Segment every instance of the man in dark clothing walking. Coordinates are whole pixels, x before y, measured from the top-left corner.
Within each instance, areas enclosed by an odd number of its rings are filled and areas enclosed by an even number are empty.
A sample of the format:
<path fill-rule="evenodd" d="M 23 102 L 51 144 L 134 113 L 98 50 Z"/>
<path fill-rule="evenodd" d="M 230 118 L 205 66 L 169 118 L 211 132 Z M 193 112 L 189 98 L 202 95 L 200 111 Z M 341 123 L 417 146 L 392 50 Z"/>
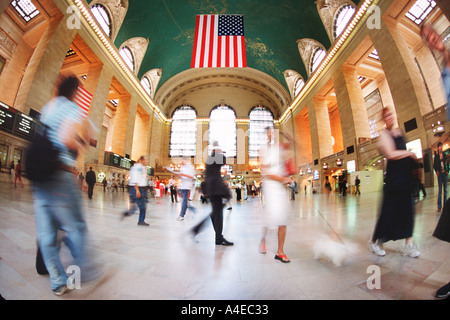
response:
<path fill-rule="evenodd" d="M 449 171 L 448 166 L 447 156 L 443 151 L 443 147 L 442 142 L 438 142 L 437 146 L 438 148 L 437 153 L 435 153 L 433 168 L 437 175 L 439 188 L 438 199 L 438 211 L 441 211 L 442 205 L 446 203 L 447 197 L 447 176 Z"/>
<path fill-rule="evenodd" d="M 210 215 L 204 219 L 191 230 L 193 236 L 196 236 L 202 229 L 206 221 L 210 218 L 212 222 L 215 233 L 215 245 L 232 246 L 234 243 L 225 239 L 222 234 L 223 228 L 223 213 L 224 203 L 231 198 L 230 190 L 224 181 L 221 176 L 221 167 L 226 164 L 226 159 L 224 154 L 218 146 L 216 140 L 213 145 L 214 147 L 211 155 L 206 162 L 204 191 L 202 190 L 203 193 L 207 195 L 212 207 L 212 211 Z"/>
<path fill-rule="evenodd" d="M 361 182 L 358 175 L 357 177 L 356 175 L 355 184 L 356 188 L 355 195 L 361 195 L 360 188 L 360 182 Z"/>
<path fill-rule="evenodd" d="M 88 172 L 86 174 L 86 182 L 88 186 L 88 195 L 89 199 L 92 199 L 94 187 L 96 182 L 96 177 L 95 173 L 92 169 L 92 167 L 90 167 Z"/>

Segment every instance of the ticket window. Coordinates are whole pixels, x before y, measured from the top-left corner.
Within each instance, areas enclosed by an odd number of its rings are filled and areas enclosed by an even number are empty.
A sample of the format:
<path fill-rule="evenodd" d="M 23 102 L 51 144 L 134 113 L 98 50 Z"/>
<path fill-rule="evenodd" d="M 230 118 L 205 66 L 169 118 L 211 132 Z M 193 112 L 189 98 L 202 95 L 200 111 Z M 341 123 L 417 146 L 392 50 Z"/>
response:
<path fill-rule="evenodd" d="M 8 151 L 8 146 L 3 144 L 0 144 L 0 170 L 2 170 L 7 167 Z"/>

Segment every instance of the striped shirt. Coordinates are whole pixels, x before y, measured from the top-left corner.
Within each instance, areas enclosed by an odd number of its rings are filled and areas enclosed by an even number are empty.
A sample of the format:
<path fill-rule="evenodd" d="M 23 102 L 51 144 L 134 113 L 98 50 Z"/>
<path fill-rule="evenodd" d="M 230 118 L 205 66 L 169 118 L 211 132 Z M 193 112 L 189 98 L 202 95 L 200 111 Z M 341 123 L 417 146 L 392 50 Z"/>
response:
<path fill-rule="evenodd" d="M 43 123 L 49 127 L 48 132 L 48 136 L 50 140 L 60 153 L 60 161 L 64 164 L 71 167 L 76 167 L 77 163 L 77 152 L 69 150 L 65 145 L 63 141 L 64 134 L 69 127 L 83 122 L 81 109 L 73 102 L 67 99 L 66 97 L 58 96 L 45 105 L 42 110 L 41 121 Z"/>

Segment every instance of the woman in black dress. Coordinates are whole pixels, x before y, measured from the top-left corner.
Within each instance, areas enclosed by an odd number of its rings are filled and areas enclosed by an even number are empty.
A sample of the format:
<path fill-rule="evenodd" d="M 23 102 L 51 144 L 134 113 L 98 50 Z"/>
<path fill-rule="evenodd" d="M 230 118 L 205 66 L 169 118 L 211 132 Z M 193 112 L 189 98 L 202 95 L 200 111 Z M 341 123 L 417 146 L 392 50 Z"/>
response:
<path fill-rule="evenodd" d="M 379 146 L 380 150 L 388 161 L 386 171 L 382 207 L 371 241 L 369 243 L 369 250 L 379 256 L 384 256 L 386 253 L 382 245 L 385 241 L 405 239 L 405 246 L 402 252 L 403 255 L 411 257 L 417 257 L 421 254 L 417 249 L 412 240 L 414 225 L 414 209 L 412 197 L 412 170 L 417 164 L 417 159 L 414 153 L 407 151 L 405 139 L 403 133 L 400 129 L 394 127 L 394 117 L 392 113 L 388 108 L 384 108 L 382 113 L 386 128 L 380 135 Z"/>

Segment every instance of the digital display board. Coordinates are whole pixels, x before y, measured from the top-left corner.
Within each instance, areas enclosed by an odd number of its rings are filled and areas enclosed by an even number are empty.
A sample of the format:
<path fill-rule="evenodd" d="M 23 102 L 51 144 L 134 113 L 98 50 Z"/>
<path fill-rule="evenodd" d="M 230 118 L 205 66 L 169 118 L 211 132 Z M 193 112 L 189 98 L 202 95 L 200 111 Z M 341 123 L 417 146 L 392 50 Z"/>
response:
<path fill-rule="evenodd" d="M 114 153 L 110 152 L 105 152 L 105 156 L 104 161 L 105 165 L 108 165 L 117 167 L 125 169 L 130 169 L 131 167 L 131 160 Z"/>
<path fill-rule="evenodd" d="M 16 110 L 11 108 L 5 104 L 1 102 L 0 103 L 0 129 L 4 131 L 11 132 L 13 131 L 15 119 L 16 119 Z"/>
<path fill-rule="evenodd" d="M 24 114 L 20 113 L 19 112 L 16 116 L 14 130 L 14 134 L 15 134 L 29 140 L 31 140 L 33 136 L 35 127 L 35 121 L 30 117 Z"/>
<path fill-rule="evenodd" d="M 0 130 L 8 132 L 13 134 L 19 137 L 31 140 L 34 134 L 36 122 L 33 118 L 18 111 L 2 102 L 0 102 Z"/>

